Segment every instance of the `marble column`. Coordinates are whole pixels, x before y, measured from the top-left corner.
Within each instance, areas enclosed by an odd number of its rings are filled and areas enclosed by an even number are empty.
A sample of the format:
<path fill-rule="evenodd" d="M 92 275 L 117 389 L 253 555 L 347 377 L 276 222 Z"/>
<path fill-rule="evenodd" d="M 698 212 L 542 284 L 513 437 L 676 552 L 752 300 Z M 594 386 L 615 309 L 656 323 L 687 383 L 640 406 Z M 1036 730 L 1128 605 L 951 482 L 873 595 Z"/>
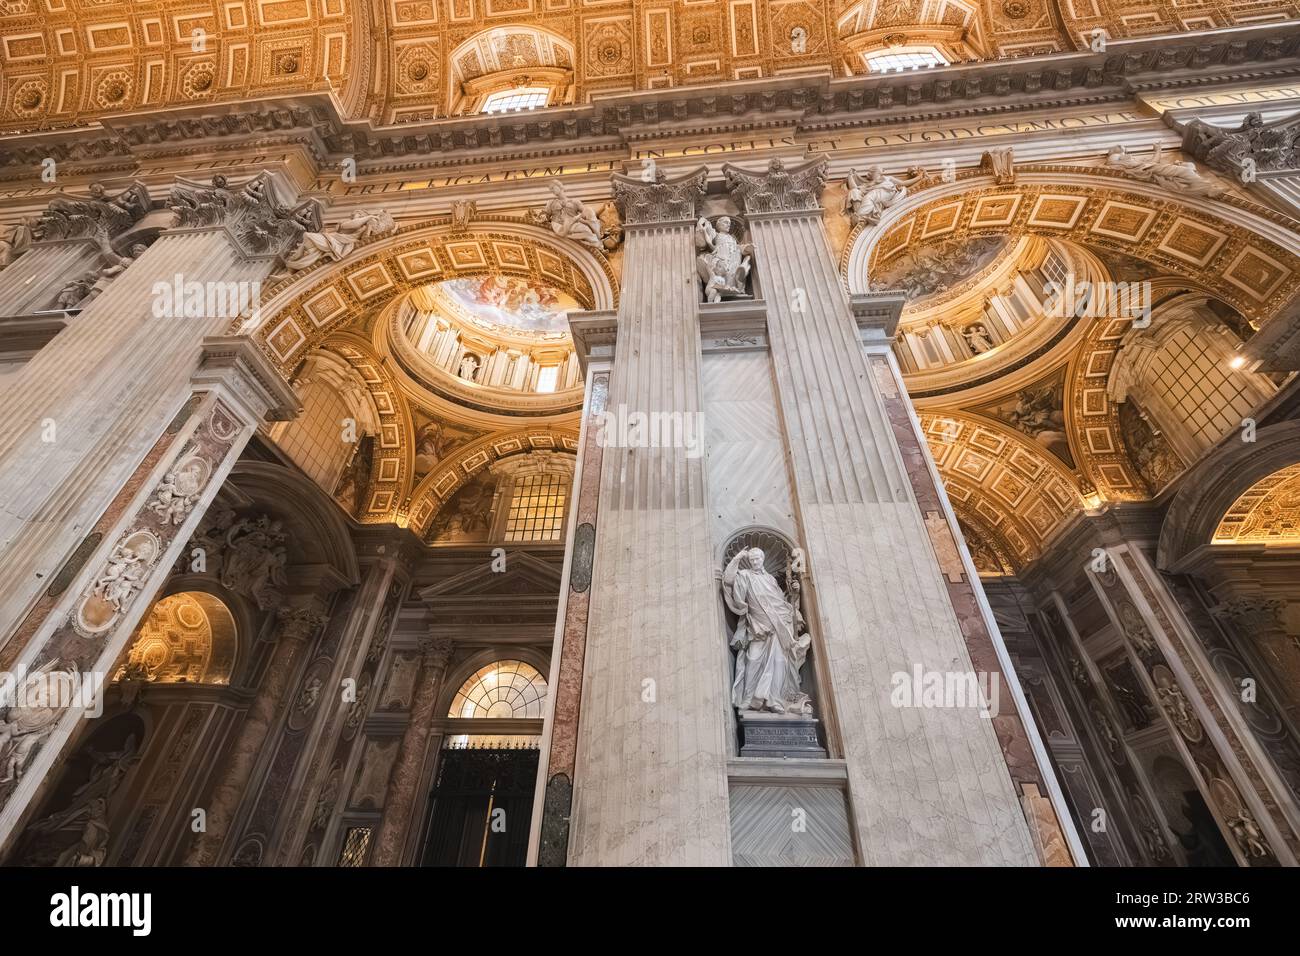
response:
<path fill-rule="evenodd" d="M 306 227 L 319 228 L 319 207 L 312 201 L 291 209 L 278 197 L 286 194 L 276 174 L 262 173 L 236 193 L 225 188 L 178 184 L 169 200 L 178 220 L 177 228 L 163 234 L 64 330 L 21 369 L 5 379 L 3 397 L 6 413 L 0 420 L 0 533 L 0 641 L 10 641 L 15 627 L 79 546 L 95 522 L 189 400 L 189 382 L 207 336 L 225 334 L 238 319 L 241 302 L 254 304 L 277 255 L 293 245 Z"/>
<path fill-rule="evenodd" d="M 718 609 L 701 450 L 640 438 L 636 430 L 618 427 L 632 415 L 698 427 L 702 413 L 697 283 L 693 230 L 707 175 L 704 169 L 650 182 L 615 175 L 614 194 L 624 213 L 625 240 L 616 350 L 609 386 L 608 414 L 616 420 L 602 429 L 604 447 L 579 719 L 567 859 L 571 865 L 727 865 L 731 860 L 728 812 L 726 719 L 729 678 L 717 640 Z"/>
<path fill-rule="evenodd" d="M 307 646 L 328 620 L 320 602 L 312 600 L 303 605 L 279 607 L 273 638 L 274 648 L 255 695 L 227 753 L 206 807 L 206 829 L 195 838 L 185 856 L 184 865 L 209 866 L 215 864 L 223 843 L 229 834 L 238 807 L 245 795 L 256 764 L 281 710 L 293 701 L 287 693 Z"/>
<path fill-rule="evenodd" d="M 191 375 L 191 397 L 111 498 L 91 525 L 74 562 L 47 585 L 9 643 L 0 650 L 0 671 L 36 681 L 41 673 L 61 673 L 85 688 L 100 689 L 244 446 L 264 417 L 288 417 L 298 410 L 296 397 L 254 343 L 244 338 L 214 338 L 206 341 L 198 371 Z M 22 741 L 26 756 L 17 778 L 0 785 L 0 855 L 7 851 L 26 814 L 52 779 L 50 772 L 87 708 L 64 697 Z"/>
<path fill-rule="evenodd" d="M 753 239 L 755 282 L 765 305 L 774 377 L 785 427 L 809 581 L 808 591 L 826 654 L 828 724 L 837 725 L 847 768 L 850 815 L 861 860 L 869 865 L 1035 865 L 1039 860 L 1027 815 L 1038 815 L 1037 793 L 1016 792 L 994 725 L 976 706 L 893 706 L 891 692 L 900 673 L 977 674 L 941 568 L 933 531 L 923 519 L 875 375 L 864 352 L 821 220 L 825 160 L 788 169 L 776 161 L 762 174 L 724 166 L 729 189 L 748 222 Z"/>
<path fill-rule="evenodd" d="M 388 794 L 370 865 L 375 866 L 402 866 L 407 839 L 420 798 L 424 795 L 422 770 L 435 714 L 435 708 L 453 646 L 451 640 L 444 636 L 430 636 L 420 642 L 421 659 L 414 698 L 388 787 Z"/>
<path fill-rule="evenodd" d="M 1198 635 L 1144 553 L 1125 542 L 1106 545 L 1104 563 L 1086 565 L 1086 573 L 1116 631 L 1123 639 L 1144 690 L 1157 703 L 1175 746 L 1239 864 L 1250 866 L 1295 865 L 1300 847 L 1300 809 L 1260 748 L 1241 709 L 1238 689 L 1223 683 L 1206 654 L 1205 638 Z"/>

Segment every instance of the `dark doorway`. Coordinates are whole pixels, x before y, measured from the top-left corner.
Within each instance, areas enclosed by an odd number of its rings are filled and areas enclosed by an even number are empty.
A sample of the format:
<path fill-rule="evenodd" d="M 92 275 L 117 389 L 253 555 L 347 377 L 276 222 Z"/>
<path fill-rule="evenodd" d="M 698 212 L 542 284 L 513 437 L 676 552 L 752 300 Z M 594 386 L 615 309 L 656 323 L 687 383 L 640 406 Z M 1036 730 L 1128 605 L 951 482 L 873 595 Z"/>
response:
<path fill-rule="evenodd" d="M 430 801 L 428 835 L 422 860 L 423 866 L 525 866 L 539 751 L 535 749 L 468 749 L 444 749 Z"/>

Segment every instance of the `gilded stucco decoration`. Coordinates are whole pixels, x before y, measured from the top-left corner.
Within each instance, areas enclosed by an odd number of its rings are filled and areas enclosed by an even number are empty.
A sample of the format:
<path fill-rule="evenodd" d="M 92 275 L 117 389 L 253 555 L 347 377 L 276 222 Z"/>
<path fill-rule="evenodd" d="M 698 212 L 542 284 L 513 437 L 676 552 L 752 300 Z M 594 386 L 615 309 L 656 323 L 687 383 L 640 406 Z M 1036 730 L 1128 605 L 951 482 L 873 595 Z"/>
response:
<path fill-rule="evenodd" d="M 373 8 L 356 0 L 272 0 L 101 2 L 94 0 L 8 0 L 0 5 L 0 58 L 5 64 L 0 126 L 20 129 L 61 126 L 124 111 L 327 89 L 335 91 L 346 115 L 385 124 L 430 120 L 474 105 L 465 87 L 486 77 L 539 69 L 566 88 L 552 102 L 583 102 L 598 93 L 685 86 L 798 72 L 866 73 L 863 51 L 933 46 L 951 61 L 1087 49 L 1097 28 L 1113 39 L 1208 29 L 1297 16 L 1300 6 L 1292 0 L 1243 3 L 1220 0 L 1177 8 L 1159 3 L 1096 3 L 1065 8 L 1042 0 L 725 0 L 713 3 L 615 0 L 394 0 Z"/>

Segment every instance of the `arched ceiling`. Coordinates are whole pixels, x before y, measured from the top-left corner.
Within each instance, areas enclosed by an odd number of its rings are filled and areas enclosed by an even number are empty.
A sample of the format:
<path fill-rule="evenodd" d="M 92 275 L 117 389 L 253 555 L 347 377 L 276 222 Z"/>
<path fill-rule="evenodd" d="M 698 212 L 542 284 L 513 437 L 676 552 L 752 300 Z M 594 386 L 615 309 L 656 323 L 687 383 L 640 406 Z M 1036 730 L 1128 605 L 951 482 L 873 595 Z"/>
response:
<path fill-rule="evenodd" d="M 347 78 L 359 79 L 358 46 L 367 31 L 355 0 L 0 0 L 0 103 L 0 127 L 27 129 L 82 123 L 106 115 L 185 104 L 236 100 L 330 88 L 342 93 Z"/>
<path fill-rule="evenodd" d="M 799 71 L 860 69 L 859 50 L 929 40 L 939 31 L 971 57 L 1021 56 L 1084 48 L 1093 29 L 1103 27 L 1112 38 L 1190 31 L 1297 16 L 1300 6 L 1294 0 L 1218 1 L 1185 5 L 1097 0 L 867 0 L 856 4 L 823 0 L 736 0 L 708 3 L 625 0 L 393 0 L 372 6 L 364 0 L 0 0 L 0 128 L 27 129 L 77 124 L 120 112 L 324 89 L 334 90 L 345 114 L 385 124 L 446 116 L 452 81 L 503 63 L 571 68 L 577 103 L 597 93 L 712 83 Z M 807 32 L 802 47 L 790 40 L 797 27 Z"/>

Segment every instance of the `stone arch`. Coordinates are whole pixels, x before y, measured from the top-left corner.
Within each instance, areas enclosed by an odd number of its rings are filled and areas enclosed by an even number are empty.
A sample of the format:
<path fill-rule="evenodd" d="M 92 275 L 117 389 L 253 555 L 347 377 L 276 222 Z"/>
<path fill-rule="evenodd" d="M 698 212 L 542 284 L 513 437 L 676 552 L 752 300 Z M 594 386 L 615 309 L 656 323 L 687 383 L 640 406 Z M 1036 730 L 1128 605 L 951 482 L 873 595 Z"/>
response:
<path fill-rule="evenodd" d="M 611 264 L 602 254 L 517 218 L 502 216 L 479 216 L 468 231 L 455 229 L 449 216 L 436 218 L 432 223 L 409 227 L 365 245 L 358 254 L 338 263 L 324 262 L 284 280 L 267 290 L 262 320 L 248 330 L 286 376 L 334 330 L 354 320 L 359 313 L 376 311 L 391 300 L 422 284 L 459 277 L 499 273 L 541 280 L 568 294 L 585 309 L 604 310 L 617 308 L 617 282 Z"/>
<path fill-rule="evenodd" d="M 1157 547 L 1157 564 L 1162 570 L 1177 571 L 1182 561 L 1199 548 L 1211 543 L 1224 516 L 1239 498 L 1262 479 L 1300 461 L 1300 421 L 1291 421 L 1259 429 L 1253 442 L 1227 440 L 1185 475 L 1163 521 Z"/>
<path fill-rule="evenodd" d="M 577 58 L 575 44 L 568 38 L 547 27 L 515 23 L 489 26 L 467 37 L 451 50 L 446 59 L 446 101 L 448 113 L 453 115 L 463 112 L 466 99 L 475 99 L 475 81 L 520 78 L 525 75 L 536 78 L 539 73 L 546 84 L 552 87 L 550 106 L 573 103 L 575 69 Z"/>
<path fill-rule="evenodd" d="M 140 625 L 128 648 L 125 663 L 114 679 L 146 679 L 152 682 L 199 684 L 229 684 L 237 668 L 245 663 L 234 614 L 220 598 L 206 590 L 174 590 L 158 598 Z"/>
<path fill-rule="evenodd" d="M 424 477 L 411 495 L 409 510 L 411 530 L 422 537 L 429 531 L 438 512 L 462 486 L 495 461 L 539 450 L 557 451 L 577 455 L 579 433 L 574 429 L 545 426 L 536 426 L 487 436 L 457 448 Z"/>
<path fill-rule="evenodd" d="M 834 20 L 844 68 L 851 75 L 867 72 L 861 54 L 878 50 L 905 49 L 921 46 L 936 48 L 950 63 L 984 56 L 984 31 L 979 0 L 925 0 L 903 7 L 897 4 L 880 3 L 875 0 L 861 0 L 842 9 Z"/>
<path fill-rule="evenodd" d="M 355 517 L 367 523 L 395 520 L 403 511 L 403 504 L 407 500 L 413 478 L 414 462 L 414 426 L 408 402 L 381 357 L 366 338 L 349 331 L 334 331 L 320 344 L 319 349 L 337 355 L 348 364 L 367 389 L 378 418 L 378 427 L 374 437 L 369 474 L 362 507 Z"/>
<path fill-rule="evenodd" d="M 973 527 L 988 532 L 1015 566 L 1021 566 L 1036 558 L 1060 527 L 1083 507 L 1084 499 L 1076 477 L 1050 453 L 1009 427 L 966 413 L 943 410 L 920 410 L 921 428 L 958 517 L 968 520 Z"/>
<path fill-rule="evenodd" d="M 1249 318 L 1265 324 L 1300 290 L 1300 256 L 1296 255 L 1294 223 L 1285 216 L 1250 202 L 1228 195 L 1214 199 L 1176 195 L 1110 168 L 1049 164 L 1017 165 L 1013 182 L 1000 184 L 985 170 L 963 170 L 952 183 L 930 182 L 884 213 L 878 225 L 859 224 L 850 235 L 840 266 L 850 294 L 868 291 L 872 267 L 899 254 L 910 242 L 984 235 L 1036 235 L 1071 240 L 1080 245 L 1124 253 L 1190 281 L 1200 282 L 1212 294 Z"/>
<path fill-rule="evenodd" d="M 1229 374 L 1224 371 L 1240 340 L 1220 321 L 1208 326 L 1209 316 L 1205 296 L 1179 295 L 1154 307 L 1151 324 L 1145 328 L 1129 327 L 1120 343 L 1108 381 L 1108 397 L 1117 404 L 1126 400 L 1130 391 L 1159 424 L 1175 450 L 1185 461 L 1194 461 L 1228 431 L 1237 428 L 1242 417 L 1274 393 L 1276 387 L 1263 376 L 1242 368 Z M 1229 387 L 1235 381 L 1240 390 L 1235 401 L 1223 398 L 1219 404 L 1228 406 L 1219 417 L 1220 428 L 1208 436 L 1199 433 L 1195 422 L 1188 420 L 1189 410 L 1170 402 L 1170 383 L 1153 383 L 1160 359 L 1173 348 L 1189 351 L 1193 343 L 1200 352 L 1191 359 L 1203 365 L 1196 382 L 1212 389 L 1214 375 L 1221 375 Z M 1181 388 L 1185 383 L 1172 383 Z"/>

